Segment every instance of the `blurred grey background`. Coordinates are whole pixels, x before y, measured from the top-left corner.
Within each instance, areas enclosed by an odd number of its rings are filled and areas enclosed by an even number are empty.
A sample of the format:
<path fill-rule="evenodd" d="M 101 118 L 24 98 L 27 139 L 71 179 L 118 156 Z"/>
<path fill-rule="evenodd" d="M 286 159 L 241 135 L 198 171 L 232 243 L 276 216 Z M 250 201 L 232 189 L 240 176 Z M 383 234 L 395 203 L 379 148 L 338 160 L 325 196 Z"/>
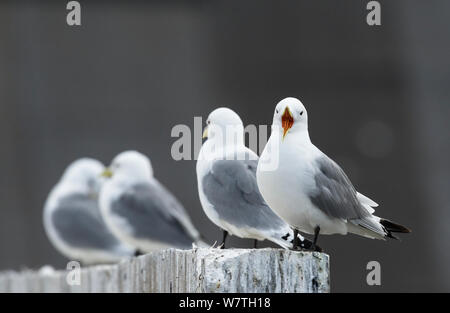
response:
<path fill-rule="evenodd" d="M 381 1 L 381 27 L 369 27 L 366 23 L 366 1 L 198 1 L 82 1 L 82 27 L 69 27 L 66 23 L 66 1 L 8 1 L 0 5 L 0 270 L 38 267 L 47 264 L 63 269 L 67 262 L 49 243 L 42 225 L 42 207 L 47 195 L 68 163 L 81 156 L 91 156 L 108 163 L 115 154 L 126 149 L 136 149 L 150 156 L 157 176 L 185 205 L 194 222 L 210 243 L 221 239 L 221 232 L 207 218 L 200 207 L 195 176 L 195 161 L 174 161 L 170 156 L 172 127 L 180 123 L 193 127 L 193 116 L 207 116 L 216 106 L 228 106 L 238 112 L 246 124 L 270 124 L 275 104 L 285 96 L 299 97 L 309 110 L 312 141 L 342 166 L 360 191 L 380 203 L 377 213 L 411 227 L 414 232 L 399 241 L 382 242 L 350 236 L 322 236 L 318 242 L 331 256 L 331 285 L 334 292 L 361 291 L 450 291 L 450 146 L 448 121 L 450 117 L 450 1 Z M 372 260 L 381 262 L 382 287 L 369 287 L 366 283 L 366 263 Z M 236 247 L 251 247 L 251 241 L 232 237 L 230 243 Z"/>

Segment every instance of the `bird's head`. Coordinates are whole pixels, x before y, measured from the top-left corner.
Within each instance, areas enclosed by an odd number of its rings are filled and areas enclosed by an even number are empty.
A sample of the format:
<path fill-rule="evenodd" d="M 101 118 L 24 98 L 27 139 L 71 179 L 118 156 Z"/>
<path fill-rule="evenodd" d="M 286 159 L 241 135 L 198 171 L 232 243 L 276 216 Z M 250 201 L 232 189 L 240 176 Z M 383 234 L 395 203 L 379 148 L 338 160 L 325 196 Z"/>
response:
<path fill-rule="evenodd" d="M 208 117 L 206 122 L 206 126 L 203 133 L 203 138 L 213 139 L 217 139 L 224 142 L 234 142 L 238 141 L 239 143 L 243 141 L 244 131 L 243 123 L 239 115 L 229 108 L 221 107 L 211 112 Z"/>
<path fill-rule="evenodd" d="M 153 175 L 153 171 L 150 160 L 144 155 L 136 151 L 126 151 L 117 155 L 113 160 L 108 168 L 103 171 L 102 176 L 108 178 L 116 177 L 129 180 L 129 179 L 136 180 L 148 180 Z"/>
<path fill-rule="evenodd" d="M 101 173 L 104 171 L 104 165 L 99 161 L 94 159 L 88 158 L 81 158 L 71 163 L 66 169 L 61 179 L 61 182 L 85 187 L 92 194 L 96 194 L 99 190 L 102 182 L 100 178 Z"/>
<path fill-rule="evenodd" d="M 273 125 L 281 128 L 282 132 L 282 139 L 284 139 L 289 132 L 293 132 L 300 131 L 308 129 L 308 121 L 307 112 L 304 106 L 301 101 L 295 98 L 289 97 L 280 101 L 277 105 L 275 109 L 273 121 Z"/>

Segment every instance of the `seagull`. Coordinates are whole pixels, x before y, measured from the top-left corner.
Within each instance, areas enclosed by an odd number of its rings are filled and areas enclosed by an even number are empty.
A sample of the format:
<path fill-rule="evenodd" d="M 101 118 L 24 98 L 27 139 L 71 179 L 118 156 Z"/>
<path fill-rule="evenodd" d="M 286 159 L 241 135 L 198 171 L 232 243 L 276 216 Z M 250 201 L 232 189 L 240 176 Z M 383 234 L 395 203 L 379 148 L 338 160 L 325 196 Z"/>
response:
<path fill-rule="evenodd" d="M 45 203 L 43 217 L 45 230 L 52 244 L 65 256 L 71 260 L 77 260 L 84 264 L 115 263 L 125 257 L 131 256 L 135 253 L 132 247 L 122 243 L 110 232 L 102 218 L 98 204 L 98 194 L 101 183 L 101 174 L 104 167 L 98 160 L 87 158 L 77 160 L 69 165 L 59 182 L 51 191 Z"/>
<path fill-rule="evenodd" d="M 161 184 L 155 179 L 150 160 L 144 155 L 136 151 L 125 151 L 116 156 L 112 162 L 110 167 L 101 174 L 108 179 L 104 184 L 100 193 L 100 208 L 107 225 L 118 238 L 138 249 L 139 253 L 146 253 L 157 250 L 168 248 L 191 249 L 194 243 L 200 246 L 207 246 L 200 239 L 200 235 L 191 222 L 189 217 L 184 208 L 172 194 Z"/>
<path fill-rule="evenodd" d="M 386 219 L 375 216 L 373 208 L 379 206 L 376 202 L 357 192 L 349 179 L 342 169 L 311 142 L 308 131 L 308 114 L 302 103 L 297 98 L 286 98 L 277 104 L 274 114 L 271 135 L 261 157 L 257 170 L 257 183 L 264 198 L 273 210 L 294 229 L 294 233 L 300 231 L 310 234 L 314 234 L 313 247 L 316 243 L 319 234 L 343 234 L 351 233 L 374 239 L 397 238 L 393 233 L 409 233 L 410 229 Z"/>
<path fill-rule="evenodd" d="M 254 239 L 254 247 L 256 248 L 257 240 L 269 240 L 286 249 L 292 248 L 294 236 L 292 230 L 289 225 L 276 215 L 265 202 L 258 189 L 256 179 L 256 172 L 258 161 L 258 156 L 244 145 L 244 129 L 242 121 L 236 113 L 228 108 L 218 108 L 209 115 L 203 137 L 207 139 L 201 148 L 197 162 L 196 169 L 200 202 L 207 217 L 216 225 L 223 230 L 223 236 L 221 248 L 225 248 L 225 242 L 228 234 L 244 238 Z M 309 248 L 312 243 L 298 235 L 298 245 L 303 248 Z"/>

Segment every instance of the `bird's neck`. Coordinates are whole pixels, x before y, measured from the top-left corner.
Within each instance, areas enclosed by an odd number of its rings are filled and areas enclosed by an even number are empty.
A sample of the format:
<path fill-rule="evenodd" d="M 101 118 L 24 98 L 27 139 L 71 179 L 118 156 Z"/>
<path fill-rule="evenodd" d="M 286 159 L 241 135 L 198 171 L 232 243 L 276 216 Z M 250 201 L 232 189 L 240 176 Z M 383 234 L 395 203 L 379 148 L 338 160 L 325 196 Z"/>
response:
<path fill-rule="evenodd" d="M 91 189 L 85 184 L 84 184 L 77 182 L 66 182 L 58 184 L 55 188 L 55 193 L 62 197 L 68 195 L 73 194 L 75 193 L 88 195 L 88 194 L 92 193 Z"/>
<path fill-rule="evenodd" d="M 309 134 L 308 129 L 300 129 L 293 132 L 293 138 L 295 135 L 296 140 L 297 140 L 302 143 L 307 144 L 311 144 L 311 140 Z"/>
<path fill-rule="evenodd" d="M 142 183 L 147 183 L 151 181 L 152 180 L 152 176 L 147 173 L 143 172 L 139 173 L 135 172 L 137 173 L 123 175 L 119 173 L 115 174 L 111 181 L 118 185 L 120 185 L 124 187 L 129 186 L 130 186 Z"/>
<path fill-rule="evenodd" d="M 296 143 L 303 144 L 311 144 L 309 133 L 307 128 L 302 128 L 292 129 L 288 131 L 284 138 L 283 137 L 283 131 L 280 127 L 278 127 L 272 128 L 271 141 L 277 140 L 281 143 L 286 142 L 290 142 L 292 141 Z"/>
<path fill-rule="evenodd" d="M 200 156 L 200 158 L 207 159 L 217 159 L 221 158 L 225 159 L 228 156 L 235 154 L 236 152 L 245 150 L 244 140 L 243 136 L 236 136 L 234 141 L 232 140 L 225 140 L 213 138 L 209 138 L 202 146 Z"/>

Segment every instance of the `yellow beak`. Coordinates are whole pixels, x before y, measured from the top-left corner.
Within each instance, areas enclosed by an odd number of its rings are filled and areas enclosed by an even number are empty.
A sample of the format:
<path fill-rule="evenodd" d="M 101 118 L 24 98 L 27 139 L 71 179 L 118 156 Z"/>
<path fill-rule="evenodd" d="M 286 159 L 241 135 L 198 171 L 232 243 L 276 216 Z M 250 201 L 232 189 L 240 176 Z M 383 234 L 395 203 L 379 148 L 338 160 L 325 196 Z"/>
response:
<path fill-rule="evenodd" d="M 204 139 L 208 137 L 208 127 L 207 125 L 204 129 L 202 137 L 202 139 Z"/>
<path fill-rule="evenodd" d="M 111 178 L 113 175 L 113 173 L 110 168 L 104 168 L 106 169 L 102 172 L 101 176 L 107 178 Z"/>

